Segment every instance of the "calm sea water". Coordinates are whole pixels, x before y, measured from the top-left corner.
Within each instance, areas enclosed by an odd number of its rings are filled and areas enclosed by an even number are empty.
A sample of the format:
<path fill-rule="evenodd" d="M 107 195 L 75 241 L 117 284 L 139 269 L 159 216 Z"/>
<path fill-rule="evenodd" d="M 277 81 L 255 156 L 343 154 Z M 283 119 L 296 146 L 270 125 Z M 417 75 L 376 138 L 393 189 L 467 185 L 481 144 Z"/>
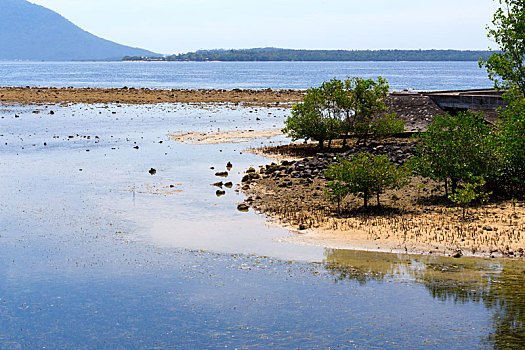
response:
<path fill-rule="evenodd" d="M 255 139 L 236 144 L 199 145 L 181 144 L 169 139 L 168 133 L 195 131 L 201 132 L 238 128 L 260 130 L 281 126 L 286 110 L 227 106 L 151 105 L 147 106 L 78 105 L 0 106 L 0 345 L 0 349 L 222 349 L 226 348 L 253 349 L 337 348 L 376 349 L 521 349 L 525 341 L 523 330 L 525 314 L 525 263 L 511 260 L 426 257 L 339 250 L 293 245 L 285 239 L 296 233 L 267 224 L 265 218 L 253 212 L 239 213 L 235 206 L 245 198 L 232 187 L 224 196 L 216 197 L 216 171 L 224 170 L 228 161 L 234 163 L 227 180 L 239 184 L 244 169 L 271 161 L 243 150 L 276 141 L 272 139 Z M 147 171 L 152 167 L 158 170 L 154 177 Z"/>
<path fill-rule="evenodd" d="M 341 78 L 357 76 L 367 78 L 385 77 L 393 90 L 411 89 L 420 90 L 449 90 L 458 89 L 489 88 L 493 86 L 484 70 L 479 68 L 477 62 L 0 62 L 0 86 L 110 87 L 187 88 L 191 89 L 204 88 L 221 88 L 225 89 L 242 88 L 305 89 L 319 84 L 334 77 Z"/>

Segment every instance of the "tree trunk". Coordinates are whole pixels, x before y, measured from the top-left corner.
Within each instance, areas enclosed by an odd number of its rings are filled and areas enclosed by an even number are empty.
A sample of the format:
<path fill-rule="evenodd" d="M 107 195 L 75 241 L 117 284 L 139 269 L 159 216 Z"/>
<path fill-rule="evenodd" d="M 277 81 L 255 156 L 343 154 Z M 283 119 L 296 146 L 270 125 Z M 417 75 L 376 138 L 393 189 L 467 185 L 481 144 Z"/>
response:
<path fill-rule="evenodd" d="M 458 181 L 455 179 L 451 179 L 451 189 L 452 193 L 455 193 L 457 188 Z"/>
<path fill-rule="evenodd" d="M 377 206 L 380 207 L 381 207 L 380 200 L 380 192 L 377 192 Z"/>
<path fill-rule="evenodd" d="M 345 133 L 343 141 L 343 146 L 342 144 L 343 150 L 346 146 L 347 142 L 347 140 L 350 130 L 350 116 L 348 110 L 346 113 L 345 123 L 346 125 L 345 129 Z"/>
<path fill-rule="evenodd" d="M 328 144 L 328 149 L 331 149 L 332 140 L 330 137 Z"/>
<path fill-rule="evenodd" d="M 324 147 L 324 140 L 320 140 L 318 141 L 319 143 L 318 145 L 319 149 L 323 149 Z"/>
<path fill-rule="evenodd" d="M 368 192 L 365 191 L 363 194 L 364 194 L 364 208 L 367 209 L 368 207 Z"/>

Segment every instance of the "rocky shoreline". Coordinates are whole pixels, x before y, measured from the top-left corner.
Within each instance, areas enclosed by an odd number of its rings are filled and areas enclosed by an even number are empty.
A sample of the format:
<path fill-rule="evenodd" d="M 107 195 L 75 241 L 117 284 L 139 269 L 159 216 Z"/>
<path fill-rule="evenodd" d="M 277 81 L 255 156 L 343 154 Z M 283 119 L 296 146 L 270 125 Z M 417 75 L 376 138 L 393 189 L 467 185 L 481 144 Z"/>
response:
<path fill-rule="evenodd" d="M 414 146 L 416 142 L 408 140 L 402 143 L 371 143 L 366 146 L 357 146 L 344 152 L 334 152 L 318 153 L 313 157 L 309 157 L 297 160 L 283 161 L 280 165 L 274 164 L 267 165 L 258 172 L 267 176 L 272 176 L 276 178 L 281 178 L 288 174 L 292 178 L 303 178 L 310 179 L 317 177 L 324 179 L 323 174 L 327 167 L 339 157 L 347 159 L 362 152 L 368 152 L 375 155 L 387 154 L 390 161 L 397 165 L 402 165 L 414 155 Z"/>

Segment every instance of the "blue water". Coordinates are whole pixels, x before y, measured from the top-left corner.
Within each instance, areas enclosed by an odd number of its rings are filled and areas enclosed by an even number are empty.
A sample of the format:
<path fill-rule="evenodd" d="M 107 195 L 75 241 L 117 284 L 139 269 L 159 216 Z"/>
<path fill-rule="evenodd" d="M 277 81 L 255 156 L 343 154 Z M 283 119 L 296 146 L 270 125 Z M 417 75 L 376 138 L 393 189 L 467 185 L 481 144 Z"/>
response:
<path fill-rule="evenodd" d="M 494 86 L 487 77 L 486 71 L 479 68 L 477 62 L 0 62 L 0 86 L 79 87 L 96 87 L 117 88 L 125 86 L 169 89 L 174 88 L 184 88 L 193 89 L 204 88 L 225 89 L 242 88 L 305 89 L 319 84 L 334 77 L 341 79 L 356 76 L 367 78 L 385 77 L 393 90 L 411 89 L 420 90 L 450 90 L 459 89 L 490 88 Z"/>
<path fill-rule="evenodd" d="M 524 264 L 481 259 L 425 257 L 337 250 L 295 245 L 279 239 L 295 234 L 283 228 L 265 225 L 265 218 L 253 212 L 239 213 L 235 205 L 245 198 L 232 187 L 222 198 L 215 195 L 215 171 L 224 169 L 227 161 L 234 163 L 228 179 L 238 184 L 245 168 L 270 161 L 243 150 L 272 140 L 256 139 L 240 144 L 196 145 L 181 144 L 169 139 L 167 133 L 242 128 L 260 130 L 280 126 L 287 110 L 225 106 L 156 105 L 152 106 L 80 105 L 0 106 L 0 339 L 0 349 L 44 348 L 63 349 L 204 349 L 235 348 L 273 349 L 314 348 L 439 349 L 518 348 L 525 343 L 522 327 L 525 309 Z M 147 191 L 148 187 L 165 188 L 172 183 L 179 192 L 165 195 Z M 158 169 L 154 177 L 148 173 L 150 167 Z"/>

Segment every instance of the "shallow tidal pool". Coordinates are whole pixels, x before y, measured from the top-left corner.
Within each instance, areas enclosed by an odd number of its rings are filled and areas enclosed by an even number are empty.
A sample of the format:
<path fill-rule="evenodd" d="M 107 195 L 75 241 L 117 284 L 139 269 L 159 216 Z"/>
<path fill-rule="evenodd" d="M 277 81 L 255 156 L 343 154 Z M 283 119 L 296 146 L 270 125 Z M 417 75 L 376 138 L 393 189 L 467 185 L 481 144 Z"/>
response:
<path fill-rule="evenodd" d="M 525 265 L 521 261 L 465 258 L 457 259 L 338 250 L 294 245 L 285 238 L 296 233 L 268 224 L 263 216 L 237 211 L 236 205 L 245 198 L 236 190 L 244 170 L 270 161 L 245 149 L 282 141 L 283 137 L 254 139 L 240 143 L 201 145 L 179 143 L 169 139 L 169 133 L 262 130 L 281 127 L 287 111 L 282 108 L 252 108 L 228 105 L 157 105 L 153 106 L 83 105 L 0 106 L 0 339 L 0 349 L 43 348 L 359 348 L 519 348 L 525 346 L 523 326 L 525 307 Z M 213 182 L 232 181 L 234 186 L 218 198 Z M 226 178 L 215 177 L 215 172 L 224 171 L 227 161 L 234 165 Z"/>

